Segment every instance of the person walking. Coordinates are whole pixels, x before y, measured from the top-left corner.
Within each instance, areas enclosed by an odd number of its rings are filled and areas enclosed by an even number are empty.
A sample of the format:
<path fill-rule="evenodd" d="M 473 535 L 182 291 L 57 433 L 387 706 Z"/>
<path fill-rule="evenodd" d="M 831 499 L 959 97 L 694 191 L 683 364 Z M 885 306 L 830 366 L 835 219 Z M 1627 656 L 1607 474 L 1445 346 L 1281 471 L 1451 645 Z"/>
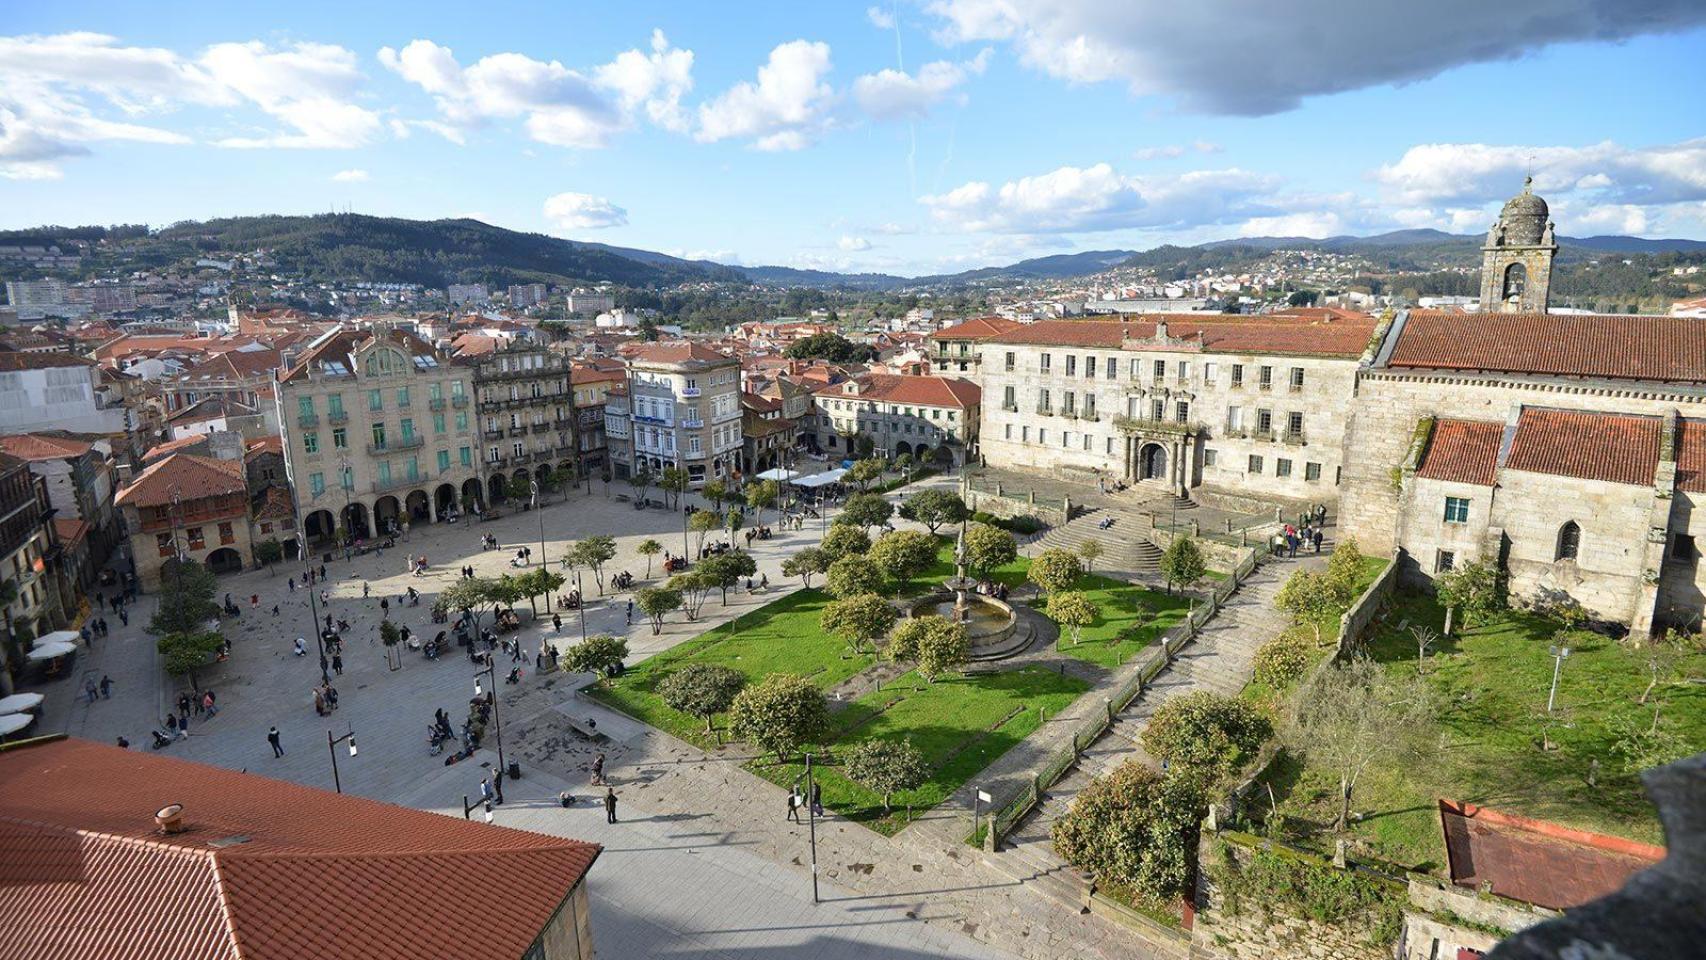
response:
<path fill-rule="evenodd" d="M 601 752 L 596 756 L 592 766 L 591 779 L 591 785 L 605 785 L 603 773 L 606 757 L 605 753 Z"/>
<path fill-rule="evenodd" d="M 482 778 L 479 789 L 482 800 L 489 804 L 494 798 L 490 774 Z"/>
<path fill-rule="evenodd" d="M 562 625 L 562 619 L 560 615 L 554 613 L 552 620 L 554 633 L 560 633 Z"/>
<path fill-rule="evenodd" d="M 632 615 L 634 607 L 634 601 L 630 598 L 627 602 L 626 606 L 625 619 L 626 625 L 631 625 L 632 621 Z"/>
<path fill-rule="evenodd" d="M 331 659 L 331 665 L 335 674 L 341 676 L 343 672 L 343 662 L 341 657 L 341 653 L 334 653 Z"/>
<path fill-rule="evenodd" d="M 272 726 L 267 735 L 267 739 L 273 751 L 275 759 L 284 756 L 285 752 L 281 744 L 281 736 L 279 731 L 276 726 Z"/>
<path fill-rule="evenodd" d="M 119 610 L 119 615 L 122 625 L 128 626 L 128 609 L 121 607 Z"/>
<path fill-rule="evenodd" d="M 810 804 L 811 810 L 814 816 L 820 818 L 824 817 L 824 808 L 822 802 L 822 788 L 820 782 L 814 782 L 810 794 Z"/>
<path fill-rule="evenodd" d="M 618 823 L 617 812 L 617 796 L 612 788 L 607 787 L 607 791 L 603 799 L 608 824 L 614 824 Z"/>
<path fill-rule="evenodd" d="M 99 684 L 101 695 L 103 699 L 110 699 L 110 694 L 113 682 L 109 675 L 103 674 Z"/>
<path fill-rule="evenodd" d="M 294 593 L 296 586 L 296 581 L 293 576 L 288 579 L 288 592 Z"/>
<path fill-rule="evenodd" d="M 1324 538 L 1323 530 L 1318 526 L 1313 530 L 1312 541 L 1313 549 L 1316 554 L 1320 553 Z"/>
<path fill-rule="evenodd" d="M 790 790 L 787 800 L 787 819 L 797 824 L 800 823 L 799 811 L 804 801 L 798 786 L 794 785 Z"/>
<path fill-rule="evenodd" d="M 98 689 L 96 680 L 92 677 L 86 677 L 84 687 L 85 691 L 86 703 L 93 703 L 98 697 Z"/>

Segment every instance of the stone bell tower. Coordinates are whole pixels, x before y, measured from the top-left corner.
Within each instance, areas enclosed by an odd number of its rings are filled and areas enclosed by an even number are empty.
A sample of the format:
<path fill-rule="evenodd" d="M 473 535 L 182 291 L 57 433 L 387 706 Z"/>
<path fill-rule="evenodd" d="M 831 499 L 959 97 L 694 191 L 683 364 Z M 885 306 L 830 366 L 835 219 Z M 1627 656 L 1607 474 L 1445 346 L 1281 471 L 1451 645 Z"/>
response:
<path fill-rule="evenodd" d="M 1483 251 L 1480 309 L 1485 312 L 1542 313 L 1547 311 L 1552 267 L 1558 249 L 1547 203 L 1532 192 L 1532 177 L 1527 177 L 1521 193 L 1506 202 L 1497 221 L 1489 231 Z"/>

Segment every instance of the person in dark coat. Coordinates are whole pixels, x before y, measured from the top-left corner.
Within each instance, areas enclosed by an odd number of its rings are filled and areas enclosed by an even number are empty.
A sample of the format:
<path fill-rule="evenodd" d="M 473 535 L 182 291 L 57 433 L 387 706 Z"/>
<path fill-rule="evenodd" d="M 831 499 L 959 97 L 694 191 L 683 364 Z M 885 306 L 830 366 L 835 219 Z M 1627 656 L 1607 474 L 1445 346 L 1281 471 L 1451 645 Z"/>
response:
<path fill-rule="evenodd" d="M 613 788 L 608 788 L 603 801 L 607 816 L 607 824 L 615 824 L 618 822 L 617 813 L 617 796 L 614 792 Z"/>
<path fill-rule="evenodd" d="M 276 726 L 272 726 L 267 735 L 267 739 L 274 753 L 275 759 L 284 756 L 284 751 L 281 745 L 281 736 Z"/>

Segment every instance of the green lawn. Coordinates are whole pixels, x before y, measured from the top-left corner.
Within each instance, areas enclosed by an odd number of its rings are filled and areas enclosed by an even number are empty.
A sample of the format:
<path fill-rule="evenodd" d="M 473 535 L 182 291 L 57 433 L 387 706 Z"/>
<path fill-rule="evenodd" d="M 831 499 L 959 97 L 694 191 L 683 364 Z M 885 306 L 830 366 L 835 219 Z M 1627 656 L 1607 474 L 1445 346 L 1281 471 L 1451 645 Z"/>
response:
<path fill-rule="evenodd" d="M 1443 705 L 1437 725 L 1444 746 L 1437 761 L 1421 768 L 1370 773 L 1359 783 L 1352 808 L 1370 814 L 1351 831 L 1380 857 L 1418 869 L 1442 873 L 1446 864 L 1434 800 L 1443 797 L 1651 843 L 1663 843 L 1659 825 L 1634 773 L 1623 769 L 1612 748 L 1617 736 L 1608 725 L 1621 717 L 1644 726 L 1652 721 L 1653 706 L 1636 703 L 1648 681 L 1647 652 L 1580 630 L 1567 639 L 1573 653 L 1564 664 L 1557 699 L 1566 724 L 1551 731 L 1557 749 L 1542 752 L 1540 724 L 1555 663 L 1547 651 L 1557 629 L 1554 623 L 1513 611 L 1495 622 L 1474 626 L 1429 651 L 1426 672 Z M 1295 827 L 1331 822 L 1335 780 L 1292 759 L 1274 769 L 1269 777 Z M 1417 670 L 1415 643 L 1398 622 L 1443 624 L 1444 612 L 1429 596 L 1404 595 L 1370 646 L 1370 655 L 1396 672 Z M 1664 722 L 1696 749 L 1706 744 L 1706 686 L 1676 683 L 1662 689 Z M 1706 654 L 1685 656 L 1681 672 L 1690 677 L 1706 677 Z M 1591 763 L 1598 760 L 1597 787 L 1588 784 Z"/>
<path fill-rule="evenodd" d="M 1078 586 L 1099 609 L 1096 622 L 1082 630 L 1079 642 L 1074 644 L 1068 630 L 1061 628 L 1058 648 L 1061 653 L 1109 668 L 1117 667 L 1154 642 L 1188 615 L 1191 599 L 1178 593 L 1170 595 L 1097 575 L 1089 575 Z M 1046 614 L 1046 605 L 1039 599 L 1036 609 Z"/>
<path fill-rule="evenodd" d="M 1332 655 L 1339 628 L 1339 620 L 1347 607 L 1333 611 L 1320 619 L 1319 624 L 1324 645 L 1316 650 L 1311 666 Z M 1277 710 L 1282 696 L 1290 690 L 1277 690 L 1259 681 L 1252 680 L 1240 694 L 1243 698 L 1265 706 L 1271 712 Z M 1391 560 L 1385 557 L 1363 556 L 1361 568 L 1354 591 L 1354 597 L 1359 598 L 1378 577 Z M 1292 629 L 1309 631 L 1313 635 L 1315 623 L 1295 625 Z"/>

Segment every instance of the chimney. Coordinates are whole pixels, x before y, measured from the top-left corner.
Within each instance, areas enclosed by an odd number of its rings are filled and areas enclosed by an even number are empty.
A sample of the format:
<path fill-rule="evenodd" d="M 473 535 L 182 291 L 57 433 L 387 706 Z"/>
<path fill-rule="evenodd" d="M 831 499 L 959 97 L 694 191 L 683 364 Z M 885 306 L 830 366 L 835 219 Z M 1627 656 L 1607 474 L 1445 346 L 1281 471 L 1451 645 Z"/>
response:
<path fill-rule="evenodd" d="M 181 833 L 184 829 L 182 804 L 173 803 L 166 806 L 157 811 L 154 818 L 161 832 L 168 835 Z"/>

